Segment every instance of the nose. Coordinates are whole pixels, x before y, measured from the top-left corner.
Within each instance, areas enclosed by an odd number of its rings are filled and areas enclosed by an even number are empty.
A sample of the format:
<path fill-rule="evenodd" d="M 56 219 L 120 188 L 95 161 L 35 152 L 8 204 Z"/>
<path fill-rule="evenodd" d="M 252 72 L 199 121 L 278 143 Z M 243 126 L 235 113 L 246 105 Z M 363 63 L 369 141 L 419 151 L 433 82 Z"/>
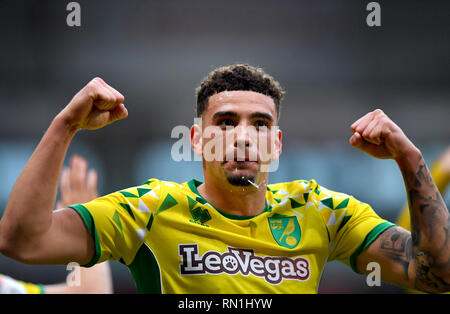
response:
<path fill-rule="evenodd" d="M 248 148 L 250 145 L 250 137 L 249 130 L 248 126 L 244 125 L 239 125 L 235 127 L 235 137 L 234 144 L 235 148 L 242 149 Z"/>

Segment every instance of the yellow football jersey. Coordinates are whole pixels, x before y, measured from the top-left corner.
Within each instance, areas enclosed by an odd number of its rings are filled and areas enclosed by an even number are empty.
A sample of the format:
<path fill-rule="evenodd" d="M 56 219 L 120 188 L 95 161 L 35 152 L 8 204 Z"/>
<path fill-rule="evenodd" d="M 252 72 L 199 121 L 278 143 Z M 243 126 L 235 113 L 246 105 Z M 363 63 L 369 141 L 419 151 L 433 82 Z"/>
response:
<path fill-rule="evenodd" d="M 380 233 L 393 225 L 377 216 L 370 206 L 348 195 L 331 191 L 317 184 L 314 180 L 308 181 L 302 180 L 268 185 L 266 195 L 266 205 L 264 210 L 256 216 L 241 216 L 231 215 L 216 208 L 196 191 L 201 182 L 194 180 L 180 184 L 151 178 L 142 185 L 113 193 L 87 203 L 70 206 L 80 214 L 95 242 L 95 254 L 88 266 L 107 260 L 119 260 L 128 266 L 141 293 L 297 293 L 316 293 L 325 262 L 337 259 L 355 269 L 356 258 Z"/>

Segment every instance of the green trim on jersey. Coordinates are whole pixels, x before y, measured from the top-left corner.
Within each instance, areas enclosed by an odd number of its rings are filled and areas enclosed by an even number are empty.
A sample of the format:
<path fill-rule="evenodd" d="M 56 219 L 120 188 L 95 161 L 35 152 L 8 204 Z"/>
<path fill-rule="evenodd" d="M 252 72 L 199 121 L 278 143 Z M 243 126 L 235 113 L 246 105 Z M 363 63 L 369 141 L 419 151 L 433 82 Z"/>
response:
<path fill-rule="evenodd" d="M 99 239 L 95 225 L 94 220 L 91 214 L 87 208 L 80 204 L 75 204 L 68 207 L 74 209 L 81 217 L 94 241 L 95 245 L 95 252 L 93 257 L 89 263 L 85 265 L 81 265 L 84 267 L 90 267 L 96 264 L 98 261 L 101 255 L 101 247 Z"/>
<path fill-rule="evenodd" d="M 138 293 L 157 294 L 162 294 L 161 281 L 161 272 L 156 258 L 150 248 L 144 243 L 140 248 L 137 253 L 132 263 L 128 266 L 131 272 L 133 277 L 136 284 Z"/>
<path fill-rule="evenodd" d="M 188 185 L 192 192 L 193 192 L 198 195 L 198 196 L 202 201 L 200 202 L 204 204 L 206 203 L 210 204 L 213 208 L 217 210 L 219 213 L 227 218 L 235 220 L 242 220 L 251 219 L 265 212 L 269 211 L 269 207 L 267 202 L 265 202 L 265 206 L 264 210 L 260 213 L 256 215 L 247 216 L 243 215 L 236 215 L 228 213 L 216 207 L 205 199 L 203 197 L 198 191 L 197 187 L 201 185 L 203 183 L 202 182 L 195 179 L 191 179 L 193 180 L 188 181 Z"/>
<path fill-rule="evenodd" d="M 387 229 L 396 225 L 393 223 L 389 222 L 385 222 L 381 223 L 374 227 L 366 236 L 359 246 L 350 257 L 350 265 L 353 270 L 357 273 L 359 273 L 356 267 L 356 259 L 379 235 Z"/>
<path fill-rule="evenodd" d="M 45 286 L 43 284 L 39 284 L 37 285 L 39 289 L 39 294 L 46 294 L 45 290 Z"/>

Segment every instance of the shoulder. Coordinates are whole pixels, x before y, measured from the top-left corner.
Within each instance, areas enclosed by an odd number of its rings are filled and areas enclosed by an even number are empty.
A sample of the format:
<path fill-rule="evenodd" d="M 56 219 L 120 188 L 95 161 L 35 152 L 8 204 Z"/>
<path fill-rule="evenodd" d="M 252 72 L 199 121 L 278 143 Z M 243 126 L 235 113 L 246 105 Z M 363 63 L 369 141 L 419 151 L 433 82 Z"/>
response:
<path fill-rule="evenodd" d="M 145 196 L 151 196 L 155 198 L 159 198 L 163 194 L 171 193 L 173 194 L 183 188 L 182 185 L 176 182 L 160 180 L 155 178 L 150 178 L 140 185 L 127 188 L 116 192 L 109 195 L 119 195 L 123 196 L 127 198 L 141 198 Z"/>
<path fill-rule="evenodd" d="M 295 180 L 293 181 L 276 183 L 267 185 L 267 190 L 273 194 L 277 194 L 281 196 L 290 194 L 303 193 L 307 193 L 312 192 L 316 188 L 317 184 L 315 180 Z"/>
<path fill-rule="evenodd" d="M 118 192 L 123 195 L 130 196 L 136 201 L 136 197 L 140 199 L 140 204 L 148 204 L 148 207 L 157 215 L 166 210 L 174 208 L 178 206 L 191 208 L 191 203 L 198 198 L 192 186 L 194 180 L 189 181 L 181 184 L 173 181 L 167 181 L 153 178 L 148 180 L 139 186 L 126 189 Z"/>
<path fill-rule="evenodd" d="M 175 182 L 162 180 L 154 178 L 150 178 L 141 185 L 132 187 L 115 192 L 114 194 L 127 198 L 128 201 L 139 199 L 145 203 L 147 202 L 156 203 L 162 206 L 168 206 L 170 207 L 180 202 L 181 198 L 183 198 L 186 194 L 186 187 L 182 184 Z"/>
<path fill-rule="evenodd" d="M 267 190 L 276 196 L 292 195 L 296 196 L 303 194 L 305 203 L 318 204 L 322 202 L 324 206 L 328 207 L 332 209 L 336 209 L 340 206 L 344 206 L 344 204 L 348 203 L 351 196 L 341 192 L 334 191 L 318 184 L 314 179 L 309 180 L 297 180 L 286 182 L 271 184 L 267 185 Z M 346 201 L 343 204 L 342 201 Z"/>

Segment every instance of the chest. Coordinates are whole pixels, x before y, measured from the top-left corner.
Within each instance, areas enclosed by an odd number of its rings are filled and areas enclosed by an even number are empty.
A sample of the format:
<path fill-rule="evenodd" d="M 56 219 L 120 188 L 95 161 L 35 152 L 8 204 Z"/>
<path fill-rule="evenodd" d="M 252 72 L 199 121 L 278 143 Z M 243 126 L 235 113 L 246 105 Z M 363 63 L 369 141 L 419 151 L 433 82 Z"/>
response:
<path fill-rule="evenodd" d="M 319 215 L 281 215 L 274 213 L 269 213 L 245 220 L 237 220 L 229 219 L 209 210 L 210 219 L 206 221 L 193 217 L 190 213 L 173 211 L 168 215 L 158 215 L 155 219 L 146 243 L 155 256 L 160 269 L 162 285 L 165 292 L 180 293 L 198 293 L 214 291 L 216 293 L 282 293 L 315 292 L 328 254 L 329 245 L 326 230 Z"/>

